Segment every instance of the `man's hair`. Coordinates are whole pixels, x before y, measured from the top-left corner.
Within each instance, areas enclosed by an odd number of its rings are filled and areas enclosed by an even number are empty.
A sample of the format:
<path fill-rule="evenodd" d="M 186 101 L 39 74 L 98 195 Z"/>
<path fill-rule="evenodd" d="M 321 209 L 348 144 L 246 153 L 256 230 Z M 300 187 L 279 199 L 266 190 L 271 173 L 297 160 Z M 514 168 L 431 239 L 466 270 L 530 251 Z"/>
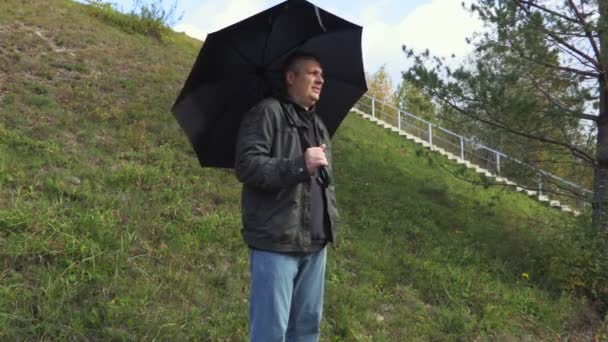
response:
<path fill-rule="evenodd" d="M 296 67 L 297 63 L 302 60 L 313 60 L 320 64 L 321 64 L 319 57 L 311 53 L 303 51 L 296 51 L 289 56 L 285 61 L 283 66 L 282 75 L 285 76 L 288 71 L 292 71 L 297 72 Z"/>

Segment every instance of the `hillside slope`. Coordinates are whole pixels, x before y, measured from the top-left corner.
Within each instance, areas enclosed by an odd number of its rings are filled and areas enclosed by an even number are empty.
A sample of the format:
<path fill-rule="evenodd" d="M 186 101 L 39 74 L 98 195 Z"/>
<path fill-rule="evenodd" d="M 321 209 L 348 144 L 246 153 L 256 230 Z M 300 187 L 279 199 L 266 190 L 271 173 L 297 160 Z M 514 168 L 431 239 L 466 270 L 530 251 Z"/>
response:
<path fill-rule="evenodd" d="M 66 0 L 24 1 L 12 0 L 0 2 L 0 263 L 0 340 L 247 340 L 248 252 L 240 236 L 240 185 L 230 170 L 201 169 L 185 136 L 169 112 L 202 43 L 177 33 L 164 42 L 152 37 L 128 33 L 91 15 L 86 6 Z M 526 340 L 590 339 L 601 319 L 584 296 L 600 296 L 605 290 L 605 265 L 587 256 L 598 248 L 586 230 L 586 217 L 577 219 L 502 189 L 478 187 L 454 177 L 459 168 L 427 154 L 425 150 L 387 133 L 351 114 L 335 136 L 336 186 L 342 221 L 339 244 L 330 249 L 323 340 Z"/>

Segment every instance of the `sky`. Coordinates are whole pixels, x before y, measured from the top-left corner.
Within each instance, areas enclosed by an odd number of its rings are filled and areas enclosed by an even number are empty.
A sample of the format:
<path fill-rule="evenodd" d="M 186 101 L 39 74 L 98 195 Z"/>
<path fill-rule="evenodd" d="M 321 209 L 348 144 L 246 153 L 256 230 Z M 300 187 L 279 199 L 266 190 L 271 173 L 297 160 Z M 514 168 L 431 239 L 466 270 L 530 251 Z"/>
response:
<path fill-rule="evenodd" d="M 362 46 L 365 71 L 372 75 L 384 64 L 392 80 L 394 89 L 401 78 L 401 73 L 410 66 L 402 50 L 403 44 L 419 52 L 429 49 L 436 56 L 450 57 L 453 53 L 456 57 L 455 63 L 463 59 L 472 49 L 464 40 L 477 31 L 481 31 L 482 23 L 461 7 L 462 0 L 308 0 L 318 6 L 356 24 L 363 26 Z M 216 31 L 282 2 L 282 0 L 176 0 L 178 12 L 183 14 L 182 20 L 173 27 L 174 31 L 183 32 L 202 41 L 208 33 Z M 134 7 L 134 0 L 113 0 L 120 10 L 129 11 Z M 163 0 L 166 6 L 172 5 L 175 0 Z"/>

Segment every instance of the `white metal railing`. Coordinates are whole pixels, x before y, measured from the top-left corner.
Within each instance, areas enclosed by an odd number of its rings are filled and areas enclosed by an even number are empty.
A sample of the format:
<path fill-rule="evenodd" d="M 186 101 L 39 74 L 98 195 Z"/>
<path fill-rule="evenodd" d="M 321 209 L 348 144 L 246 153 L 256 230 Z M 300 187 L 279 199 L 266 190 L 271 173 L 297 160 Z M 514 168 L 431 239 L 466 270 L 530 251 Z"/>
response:
<path fill-rule="evenodd" d="M 400 109 L 390 104 L 380 101 L 372 96 L 366 94 L 354 105 L 357 109 L 389 124 L 398 129 L 425 141 L 489 171 L 497 175 L 514 181 L 521 187 L 534 191 L 540 196 L 548 194 L 558 198 L 560 202 L 579 207 L 587 207 L 591 202 L 593 191 L 572 182 L 535 167 L 482 144 L 474 138 L 467 138 L 430 122 L 413 114 Z"/>

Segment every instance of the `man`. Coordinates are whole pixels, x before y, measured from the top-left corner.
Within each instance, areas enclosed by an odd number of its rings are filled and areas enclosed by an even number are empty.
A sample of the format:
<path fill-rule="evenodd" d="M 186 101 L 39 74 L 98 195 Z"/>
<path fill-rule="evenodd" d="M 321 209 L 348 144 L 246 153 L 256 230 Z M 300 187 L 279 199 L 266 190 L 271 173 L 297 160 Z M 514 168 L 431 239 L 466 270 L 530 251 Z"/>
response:
<path fill-rule="evenodd" d="M 303 53 L 295 53 L 285 62 L 284 81 L 284 95 L 263 100 L 248 112 L 241 123 L 237 141 L 235 170 L 238 179 L 244 183 L 242 192 L 243 230 L 244 239 L 250 249 L 251 284 L 250 303 L 250 341 L 318 341 L 323 302 L 326 255 L 326 243 L 335 241 L 338 218 L 334 187 L 328 184 L 327 174 L 331 174 L 332 166 L 330 137 L 325 126 L 314 110 L 315 103 L 319 100 L 324 82 L 321 64 L 315 56 Z"/>

